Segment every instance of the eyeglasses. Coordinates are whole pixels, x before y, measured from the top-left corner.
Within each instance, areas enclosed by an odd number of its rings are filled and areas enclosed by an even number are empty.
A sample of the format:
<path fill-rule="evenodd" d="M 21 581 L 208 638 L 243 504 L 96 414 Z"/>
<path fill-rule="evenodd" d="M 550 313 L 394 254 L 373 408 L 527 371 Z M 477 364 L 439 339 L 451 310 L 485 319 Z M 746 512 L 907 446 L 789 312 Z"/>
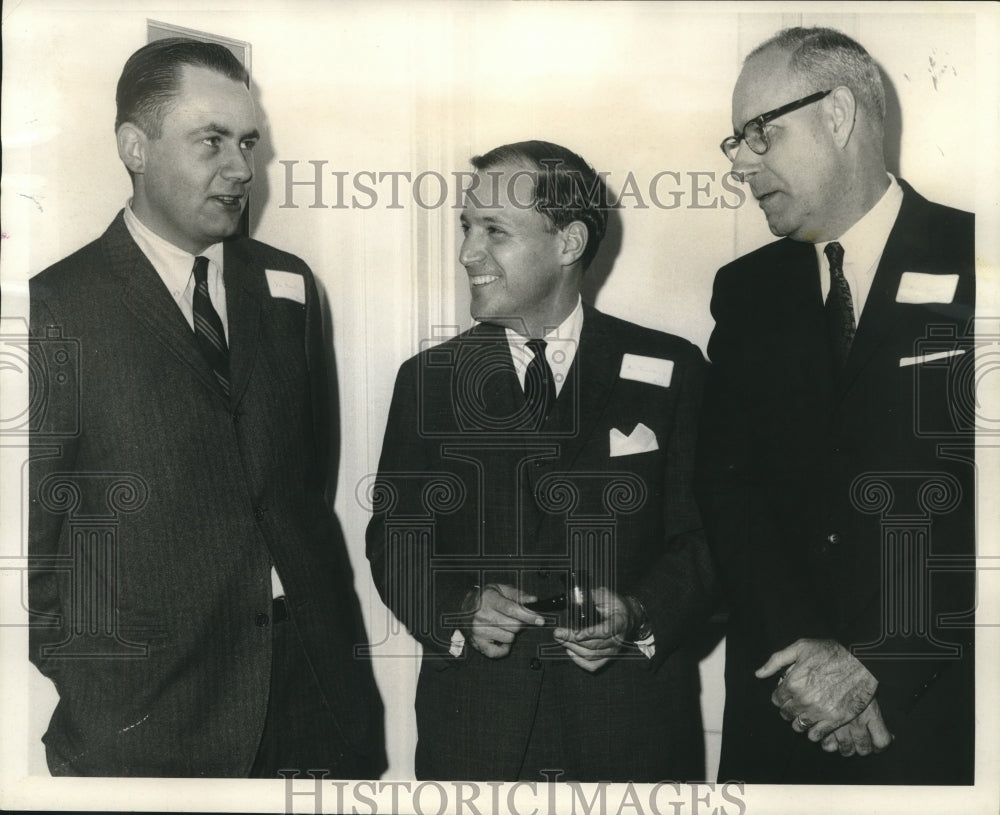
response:
<path fill-rule="evenodd" d="M 833 91 L 832 89 L 815 93 L 759 115 L 745 124 L 739 136 L 733 135 L 726 138 L 722 141 L 720 146 L 723 152 L 730 161 L 734 162 L 739 148 L 740 142 L 745 140 L 749 148 L 758 155 L 766 154 L 770 146 L 764 127 L 768 123 L 779 117 L 804 107 L 823 98 Z"/>

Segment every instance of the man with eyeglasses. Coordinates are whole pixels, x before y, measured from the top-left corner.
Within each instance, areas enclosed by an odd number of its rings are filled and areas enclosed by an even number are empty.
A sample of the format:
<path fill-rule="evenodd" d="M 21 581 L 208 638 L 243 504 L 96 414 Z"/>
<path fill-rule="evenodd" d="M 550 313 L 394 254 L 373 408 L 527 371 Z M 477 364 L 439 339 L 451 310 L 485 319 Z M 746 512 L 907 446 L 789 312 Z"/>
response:
<path fill-rule="evenodd" d="M 794 28 L 779 33 L 749 54 L 731 101 L 734 131 L 721 145 L 737 176 L 749 187 L 778 239 L 719 270 L 711 304 L 716 323 L 709 347 L 712 366 L 701 430 L 699 484 L 702 507 L 728 596 L 727 695 L 719 779 L 763 783 L 972 784 L 974 760 L 974 502 L 971 323 L 975 284 L 973 215 L 931 203 L 887 172 L 883 156 L 884 93 L 878 68 L 862 46 L 835 30 Z"/>

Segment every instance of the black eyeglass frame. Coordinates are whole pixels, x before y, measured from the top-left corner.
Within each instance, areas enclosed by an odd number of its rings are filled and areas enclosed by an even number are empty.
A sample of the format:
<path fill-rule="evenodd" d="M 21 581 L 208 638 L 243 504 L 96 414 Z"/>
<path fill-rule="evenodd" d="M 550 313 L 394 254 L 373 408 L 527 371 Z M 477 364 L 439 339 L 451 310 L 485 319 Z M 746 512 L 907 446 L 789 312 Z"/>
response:
<path fill-rule="evenodd" d="M 764 125 L 778 118 L 822 99 L 831 93 L 833 89 L 817 92 L 761 114 L 748 121 L 744 126 L 739 136 L 733 135 L 726 137 L 719 146 L 726 157 L 733 163 L 741 141 L 745 141 L 750 149 L 757 155 L 763 155 L 769 150 L 770 144 L 764 129 Z M 764 145 L 762 150 L 757 150 L 747 137 L 747 129 L 753 125 L 758 129 L 760 140 Z"/>

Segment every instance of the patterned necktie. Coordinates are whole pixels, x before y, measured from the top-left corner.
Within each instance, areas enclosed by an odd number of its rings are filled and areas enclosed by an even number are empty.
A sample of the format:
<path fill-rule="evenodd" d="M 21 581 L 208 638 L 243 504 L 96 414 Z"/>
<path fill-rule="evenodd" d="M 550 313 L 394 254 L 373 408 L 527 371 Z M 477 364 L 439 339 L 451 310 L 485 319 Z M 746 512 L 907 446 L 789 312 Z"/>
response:
<path fill-rule="evenodd" d="M 554 406 L 556 399 L 556 391 L 554 377 L 545 357 L 546 341 L 539 339 L 531 339 L 525 345 L 535 354 L 527 367 L 525 375 L 525 396 L 529 411 L 531 426 L 537 428 L 542 425 Z"/>
<path fill-rule="evenodd" d="M 830 273 L 830 288 L 825 306 L 832 352 L 839 370 L 844 368 L 856 332 L 853 303 L 850 287 L 843 273 L 844 249 L 838 242 L 831 242 L 825 247 L 824 251 L 829 261 Z"/>
<path fill-rule="evenodd" d="M 224 331 L 220 318 L 211 301 L 207 284 L 208 259 L 199 255 L 195 260 L 193 270 L 195 285 L 193 300 L 194 332 L 197 343 L 213 372 L 224 394 L 228 397 L 230 392 L 229 377 L 229 354 Z"/>

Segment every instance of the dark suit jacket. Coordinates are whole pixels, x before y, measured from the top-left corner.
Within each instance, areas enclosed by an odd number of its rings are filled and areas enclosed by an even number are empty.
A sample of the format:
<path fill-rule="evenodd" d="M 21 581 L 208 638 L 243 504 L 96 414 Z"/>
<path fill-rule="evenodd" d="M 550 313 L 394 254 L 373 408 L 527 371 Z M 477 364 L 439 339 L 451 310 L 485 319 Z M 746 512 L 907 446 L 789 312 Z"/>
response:
<path fill-rule="evenodd" d="M 712 304 L 716 325 L 708 350 L 712 362 L 701 434 L 699 496 L 727 589 L 731 615 L 727 646 L 727 699 L 720 778 L 752 782 L 961 783 L 972 779 L 973 663 L 971 618 L 941 616 L 971 614 L 973 606 L 974 498 L 971 322 L 975 290 L 972 215 L 927 202 L 902 181 L 904 200 L 876 273 L 841 381 L 833 374 L 814 246 L 783 239 L 742 257 L 718 272 Z M 831 637 L 852 650 L 880 682 L 877 697 L 896 742 L 884 755 L 848 761 L 827 754 L 792 732 L 768 700 L 775 681 L 754 679 L 753 672 L 770 654 L 801 637 Z M 903 272 L 958 276 L 953 302 L 896 302 Z"/>
<path fill-rule="evenodd" d="M 701 778 L 704 773 L 697 662 L 682 646 L 707 613 L 711 578 L 709 559 L 690 485 L 696 419 L 704 366 L 700 352 L 686 341 L 625 322 L 586 307 L 578 353 L 550 418 L 540 431 L 526 427 L 524 397 L 516 377 L 504 330 L 482 324 L 405 362 L 398 374 L 380 462 L 375 512 L 366 536 L 373 575 L 384 601 L 425 648 L 416 701 L 418 724 L 417 775 L 430 778 L 517 779 L 544 682 L 553 689 L 567 741 L 562 763 L 564 778 L 642 780 Z M 650 662 L 632 646 L 600 672 L 591 675 L 567 661 L 547 629 L 523 629 L 508 656 L 490 661 L 467 644 L 460 659 L 447 654 L 463 599 L 475 585 L 493 582 L 517 585 L 543 599 L 563 591 L 569 569 L 587 569 L 596 583 L 640 598 L 649 612 L 656 641 L 656 657 Z M 623 378 L 619 374 L 626 352 L 674 362 L 669 388 Z M 610 429 L 630 434 L 641 421 L 656 434 L 659 450 L 610 458 Z"/>
<path fill-rule="evenodd" d="M 369 665 L 354 658 L 354 647 L 366 641 L 342 533 L 325 501 L 327 416 L 320 312 L 312 273 L 300 259 L 244 237 L 225 244 L 225 280 L 231 353 L 231 400 L 223 397 L 187 323 L 154 269 L 130 237 L 120 213 L 103 236 L 30 281 L 34 362 L 44 374 L 32 418 L 30 548 L 31 659 L 55 684 L 61 696 L 44 740 L 53 774 L 176 776 L 245 776 L 255 756 L 268 702 L 271 653 L 271 563 L 277 564 L 295 625 L 344 740 L 360 754 L 370 756 L 374 773 L 383 769 L 381 704 Z M 264 269 L 287 271 L 302 276 L 306 302 L 271 296 Z"/>

